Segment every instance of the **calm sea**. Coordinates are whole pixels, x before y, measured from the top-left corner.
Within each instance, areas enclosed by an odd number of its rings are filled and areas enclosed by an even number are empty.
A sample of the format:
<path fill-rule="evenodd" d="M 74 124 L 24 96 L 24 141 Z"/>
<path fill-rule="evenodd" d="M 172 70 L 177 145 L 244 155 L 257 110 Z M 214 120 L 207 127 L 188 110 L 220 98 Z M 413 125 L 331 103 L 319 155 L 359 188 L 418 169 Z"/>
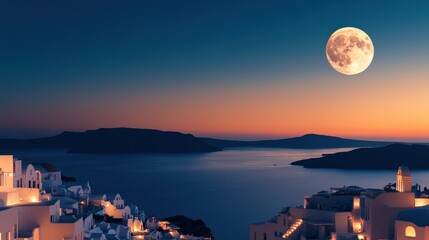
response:
<path fill-rule="evenodd" d="M 301 167 L 289 165 L 292 161 L 302 159 L 321 156 L 321 154 L 349 150 L 343 149 L 300 150 L 240 148 L 205 154 L 147 154 L 113 155 L 69 154 L 62 150 L 20 150 L 0 151 L 1 154 L 13 154 L 21 159 L 53 163 L 68 176 L 74 176 L 81 182 L 90 181 L 94 193 L 120 193 L 128 204 L 135 203 L 149 215 L 155 215 L 159 218 L 180 214 L 195 218 L 202 218 L 212 230 L 217 240 L 248 240 L 249 223 L 268 220 L 284 207 L 302 205 L 304 196 L 323 190 L 328 190 L 332 187 L 341 187 L 345 185 L 355 185 L 363 187 L 382 188 L 385 184 L 395 181 L 395 171 L 356 171 L 305 169 Z M 424 186 L 429 185 L 429 171 L 413 171 L 413 182 L 418 182 Z"/>

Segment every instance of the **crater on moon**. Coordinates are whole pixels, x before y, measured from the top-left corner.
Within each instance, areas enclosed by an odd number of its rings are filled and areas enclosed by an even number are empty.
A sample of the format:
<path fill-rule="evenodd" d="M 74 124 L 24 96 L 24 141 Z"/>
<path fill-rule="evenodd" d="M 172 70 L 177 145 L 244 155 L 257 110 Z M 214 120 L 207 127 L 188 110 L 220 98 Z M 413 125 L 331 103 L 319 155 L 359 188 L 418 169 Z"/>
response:
<path fill-rule="evenodd" d="M 339 72 L 348 75 L 354 75 L 362 72 L 371 64 L 374 54 L 374 49 L 372 41 L 366 33 L 357 28 L 349 27 L 345 27 L 334 32 L 329 39 L 326 46 L 326 53 L 328 61 L 333 68 Z"/>

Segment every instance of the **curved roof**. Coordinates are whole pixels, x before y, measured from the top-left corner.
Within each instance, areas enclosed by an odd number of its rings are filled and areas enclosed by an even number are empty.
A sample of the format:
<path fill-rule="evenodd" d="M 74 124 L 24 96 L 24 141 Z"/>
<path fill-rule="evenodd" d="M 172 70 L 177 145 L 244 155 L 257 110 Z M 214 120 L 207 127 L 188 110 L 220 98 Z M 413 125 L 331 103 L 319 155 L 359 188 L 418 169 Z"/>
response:
<path fill-rule="evenodd" d="M 43 162 L 33 162 L 32 164 L 35 166 L 39 166 L 43 168 L 48 172 L 55 172 L 59 171 L 54 165 L 49 163 Z"/>
<path fill-rule="evenodd" d="M 120 195 L 118 196 L 121 197 L 120 194 L 116 193 L 107 193 L 106 196 L 106 200 L 111 202 L 112 204 L 114 200 L 115 200 L 116 196 Z"/>
<path fill-rule="evenodd" d="M 22 161 L 21 166 L 22 174 L 25 175 L 28 167 L 30 166 L 33 167 L 34 170 L 34 165 L 31 163 L 26 161 Z"/>
<path fill-rule="evenodd" d="M 89 199 L 92 200 L 101 200 L 105 199 L 105 194 L 90 194 Z"/>
<path fill-rule="evenodd" d="M 47 172 L 46 169 L 39 165 L 33 165 L 34 169 L 40 171 L 42 173 L 46 173 Z"/>
<path fill-rule="evenodd" d="M 25 174 L 26 171 L 28 166 L 32 165 L 34 169 L 39 171 L 43 173 L 50 172 L 55 172 L 59 170 L 53 165 L 49 163 L 45 163 L 41 162 L 39 163 L 26 161 L 22 161 L 21 165 L 22 171 Z"/>
<path fill-rule="evenodd" d="M 411 176 L 410 173 L 409 168 L 406 166 L 400 166 L 398 169 L 397 175 L 398 173 L 398 175 L 407 176 Z"/>
<path fill-rule="evenodd" d="M 404 221 L 413 223 L 418 226 L 423 227 L 429 226 L 429 217 L 428 219 L 429 213 L 429 206 L 425 206 L 423 207 L 419 207 L 406 210 L 402 211 L 397 215 L 396 220 Z"/>

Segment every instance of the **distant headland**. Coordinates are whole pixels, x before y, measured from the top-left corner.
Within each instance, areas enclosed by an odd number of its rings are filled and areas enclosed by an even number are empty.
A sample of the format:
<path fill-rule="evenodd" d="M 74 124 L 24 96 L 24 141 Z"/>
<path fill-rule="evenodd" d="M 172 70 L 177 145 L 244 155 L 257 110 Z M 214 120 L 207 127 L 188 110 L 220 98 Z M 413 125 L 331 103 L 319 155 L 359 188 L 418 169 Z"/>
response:
<path fill-rule="evenodd" d="M 64 132 L 58 135 L 50 137 L 30 139 L 0 139 L 0 148 L 6 149 L 27 148 L 67 148 L 69 153 L 93 153 L 97 154 L 136 153 L 194 153 L 220 151 L 221 149 L 206 143 L 190 134 L 185 134 L 177 132 L 171 132 L 148 129 L 116 128 L 103 128 L 96 130 L 90 130 L 83 132 Z"/>
<path fill-rule="evenodd" d="M 122 153 L 200 153 L 220 151 L 226 148 L 245 147 L 282 148 L 303 149 L 342 148 L 375 147 L 379 147 L 393 144 L 390 142 L 383 142 L 348 139 L 330 136 L 311 134 L 307 134 L 299 137 L 271 140 L 247 141 L 225 140 L 210 138 L 199 138 L 192 135 L 178 132 L 165 131 L 150 129 L 120 128 L 103 128 L 95 130 L 89 130 L 82 132 L 64 132 L 55 136 L 41 138 L 27 139 L 0 139 L 0 148 L 5 149 L 40 148 L 63 148 L 67 149 L 69 153 L 90 153 L 99 154 Z"/>
<path fill-rule="evenodd" d="M 342 152 L 331 154 L 327 154 L 319 158 L 308 159 L 292 162 L 291 165 L 299 165 L 308 168 L 327 168 L 344 169 L 367 170 L 397 169 L 397 166 L 406 165 L 414 169 L 429 169 L 429 146 L 421 144 L 392 144 L 384 147 L 364 148 L 360 148 L 346 152 Z"/>
<path fill-rule="evenodd" d="M 210 138 L 201 138 L 203 141 L 219 148 L 246 147 L 280 148 L 303 149 L 313 149 L 336 148 L 346 148 L 369 147 L 379 147 L 388 145 L 393 143 L 391 142 L 371 141 L 350 139 L 342 138 L 338 137 L 314 134 L 307 134 L 302 136 L 282 139 L 268 140 L 247 141 L 225 140 L 216 139 Z"/>

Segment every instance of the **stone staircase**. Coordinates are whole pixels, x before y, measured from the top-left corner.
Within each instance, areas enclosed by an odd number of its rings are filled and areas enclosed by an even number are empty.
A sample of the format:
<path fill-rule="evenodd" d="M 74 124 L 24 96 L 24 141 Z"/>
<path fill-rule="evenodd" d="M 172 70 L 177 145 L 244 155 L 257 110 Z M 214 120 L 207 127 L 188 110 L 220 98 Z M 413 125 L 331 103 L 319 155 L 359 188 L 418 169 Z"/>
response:
<path fill-rule="evenodd" d="M 286 239 L 290 237 L 296 230 L 300 228 L 303 222 L 303 220 L 301 219 L 297 219 L 287 231 L 282 237 L 284 239 Z"/>

